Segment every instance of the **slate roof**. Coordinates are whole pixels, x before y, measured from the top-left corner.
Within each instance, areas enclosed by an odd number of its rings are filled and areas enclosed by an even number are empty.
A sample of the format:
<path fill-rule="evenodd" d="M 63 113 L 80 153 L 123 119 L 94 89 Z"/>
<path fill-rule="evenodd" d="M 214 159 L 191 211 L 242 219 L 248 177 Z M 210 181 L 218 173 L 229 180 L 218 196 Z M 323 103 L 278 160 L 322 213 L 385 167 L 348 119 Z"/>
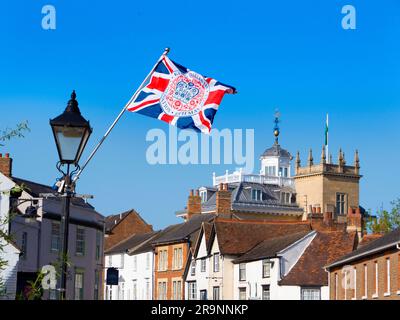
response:
<path fill-rule="evenodd" d="M 159 231 L 157 232 L 153 232 L 141 234 L 136 234 L 127 239 L 122 241 L 105 251 L 105 254 L 111 255 L 109 254 L 127 253 L 129 249 L 132 249 L 144 243 L 148 240 L 153 238 L 153 237 L 159 233 Z"/>
<path fill-rule="evenodd" d="M 11 178 L 17 185 L 21 186 L 23 183 L 29 189 L 25 191 L 30 194 L 32 197 L 39 198 L 41 193 L 53 193 L 53 194 L 57 192 L 57 190 L 55 190 L 50 186 L 38 183 L 23 179 L 15 177 L 11 177 Z M 94 209 L 94 207 L 81 198 L 72 198 L 70 202 L 74 205 L 91 209 Z M 60 201 L 60 198 L 51 198 L 51 199 L 56 201 Z"/>
<path fill-rule="evenodd" d="M 283 204 L 280 200 L 280 192 L 283 187 L 276 185 L 263 184 L 247 182 L 241 182 L 239 183 L 232 183 L 228 184 L 228 189 L 231 193 L 232 210 L 239 212 L 267 213 L 273 215 L 293 215 L 300 216 L 303 214 L 303 210 L 296 204 Z M 202 203 L 202 212 L 212 212 L 216 210 L 216 197 L 217 193 L 216 189 L 206 187 L 208 191 L 210 191 L 211 195 L 208 200 Z M 251 188 L 261 189 L 262 193 L 262 201 L 253 200 L 251 196 Z M 177 214 L 185 213 L 186 209 L 182 211 L 178 211 Z"/>
<path fill-rule="evenodd" d="M 276 257 L 278 252 L 286 248 L 297 241 L 305 237 L 310 231 L 301 232 L 277 237 L 263 241 L 257 245 L 252 249 L 232 262 L 235 263 L 249 262 L 264 259 Z"/>
<path fill-rule="evenodd" d="M 307 222 L 294 222 L 272 221 L 268 222 L 252 221 L 234 221 L 218 219 L 214 223 L 214 231 L 217 235 L 218 243 L 221 254 L 228 255 L 241 255 L 252 249 L 263 241 L 291 234 L 311 232 L 311 225 Z"/>
<path fill-rule="evenodd" d="M 296 263 L 289 272 L 279 283 L 279 285 L 313 286 L 328 286 L 328 275 L 323 267 L 334 261 L 345 254 L 353 251 L 356 245 L 357 237 L 356 232 L 348 233 L 340 231 L 330 232 L 322 232 L 318 231 L 316 236 L 309 245 Z"/>
<path fill-rule="evenodd" d="M 398 228 L 393 231 L 385 235 L 380 238 L 370 242 L 354 251 L 348 254 L 344 255 L 335 261 L 327 262 L 327 268 L 332 268 L 330 267 L 342 265 L 351 261 L 354 261 L 363 257 L 370 255 L 370 254 L 379 252 L 395 246 L 400 243 L 400 228 Z"/>
<path fill-rule="evenodd" d="M 279 144 L 274 144 L 273 146 L 265 150 L 261 157 L 276 156 L 291 158 L 291 154 L 286 150 L 282 148 L 281 147 Z"/>
<path fill-rule="evenodd" d="M 156 245 L 169 243 L 180 242 L 184 240 L 188 240 L 194 243 L 198 234 L 198 232 L 203 222 L 208 222 L 212 220 L 216 217 L 214 214 L 198 214 L 200 215 L 195 215 L 189 220 L 183 223 L 174 226 L 167 232 L 160 237 L 152 243 Z"/>

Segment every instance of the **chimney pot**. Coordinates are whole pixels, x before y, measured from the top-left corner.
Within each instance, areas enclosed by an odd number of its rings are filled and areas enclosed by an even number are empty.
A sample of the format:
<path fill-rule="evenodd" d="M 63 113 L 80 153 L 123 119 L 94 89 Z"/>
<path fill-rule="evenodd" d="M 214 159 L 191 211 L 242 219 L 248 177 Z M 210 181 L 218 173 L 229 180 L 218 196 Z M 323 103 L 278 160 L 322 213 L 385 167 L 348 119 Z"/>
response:
<path fill-rule="evenodd" d="M 12 175 L 12 158 L 9 157 L 9 153 L 6 153 L 4 158 L 2 154 L 0 154 L 0 172 L 6 176 L 9 177 L 13 176 Z"/>

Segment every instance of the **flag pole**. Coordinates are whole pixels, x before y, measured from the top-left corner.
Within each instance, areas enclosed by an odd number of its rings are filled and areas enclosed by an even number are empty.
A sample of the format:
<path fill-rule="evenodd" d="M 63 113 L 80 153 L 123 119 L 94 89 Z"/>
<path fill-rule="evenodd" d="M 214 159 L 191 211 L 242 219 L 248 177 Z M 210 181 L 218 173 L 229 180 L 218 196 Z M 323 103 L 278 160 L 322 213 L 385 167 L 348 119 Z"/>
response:
<path fill-rule="evenodd" d="M 165 50 L 146 77 L 135 92 L 130 99 L 123 108 L 119 114 L 108 129 L 104 135 L 100 140 L 87 159 L 84 164 L 79 170 L 73 179 L 72 183 L 75 183 L 79 178 L 82 172 L 86 167 L 110 133 L 120 119 L 127 109 L 127 108 L 136 97 L 148 80 L 148 79 L 152 74 L 162 59 L 169 53 L 170 49 L 171 48 L 165 48 Z"/>
<path fill-rule="evenodd" d="M 326 121 L 325 136 L 326 134 L 325 140 L 326 156 L 328 160 L 327 163 L 330 163 L 329 148 L 329 116 L 327 112 L 326 117 Z"/>

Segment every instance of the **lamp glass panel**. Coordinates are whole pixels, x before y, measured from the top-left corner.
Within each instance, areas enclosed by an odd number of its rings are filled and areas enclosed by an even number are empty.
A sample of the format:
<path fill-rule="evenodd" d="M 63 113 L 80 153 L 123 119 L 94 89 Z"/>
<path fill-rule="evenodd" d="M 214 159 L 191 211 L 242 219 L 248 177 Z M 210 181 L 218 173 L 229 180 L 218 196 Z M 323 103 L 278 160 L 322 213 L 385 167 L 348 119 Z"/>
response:
<path fill-rule="evenodd" d="M 64 161 L 74 161 L 77 157 L 81 143 L 85 133 L 86 128 L 72 127 L 56 127 L 55 132 L 60 152 L 61 160 Z"/>

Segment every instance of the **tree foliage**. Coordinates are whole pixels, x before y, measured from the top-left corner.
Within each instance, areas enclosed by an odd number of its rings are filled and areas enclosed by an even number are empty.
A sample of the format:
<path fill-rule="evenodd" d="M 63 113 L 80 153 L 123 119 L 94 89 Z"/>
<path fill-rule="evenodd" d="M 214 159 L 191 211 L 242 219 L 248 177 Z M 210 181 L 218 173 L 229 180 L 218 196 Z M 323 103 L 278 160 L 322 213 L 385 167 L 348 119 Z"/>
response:
<path fill-rule="evenodd" d="M 5 146 L 1 142 L 5 142 L 10 140 L 14 138 L 21 138 L 25 137 L 24 133 L 31 131 L 28 125 L 28 121 L 24 121 L 16 125 L 15 129 L 7 128 L 6 129 L 0 131 L 0 146 Z"/>
<path fill-rule="evenodd" d="M 371 232 L 376 233 L 387 233 L 395 229 L 400 227 L 400 197 L 394 201 L 390 202 L 392 207 L 390 211 L 382 209 L 378 211 L 376 217 L 370 219 L 368 224 L 368 228 Z"/>

